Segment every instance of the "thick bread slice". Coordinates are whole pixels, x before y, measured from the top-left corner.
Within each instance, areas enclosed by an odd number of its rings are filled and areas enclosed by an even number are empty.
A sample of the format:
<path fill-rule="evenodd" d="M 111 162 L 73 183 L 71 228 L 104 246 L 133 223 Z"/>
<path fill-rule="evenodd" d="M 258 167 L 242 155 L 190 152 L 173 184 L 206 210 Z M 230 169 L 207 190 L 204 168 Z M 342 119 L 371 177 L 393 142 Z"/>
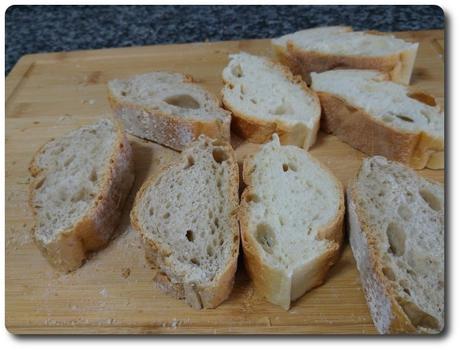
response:
<path fill-rule="evenodd" d="M 187 303 L 195 308 L 214 308 L 228 298 L 232 288 L 237 265 L 239 246 L 239 232 L 236 214 L 238 203 L 238 191 L 239 173 L 234 152 L 229 144 L 202 136 L 182 152 L 179 159 L 157 177 L 148 179 L 137 195 L 134 208 L 131 213 L 132 226 L 142 235 L 147 259 L 157 270 L 156 284 L 162 290 L 180 299 L 186 299 Z"/>
<path fill-rule="evenodd" d="M 272 45 L 280 61 L 291 69 L 294 74 L 300 74 L 308 83 L 310 72 L 321 72 L 337 68 L 350 69 L 368 69 L 377 70 L 388 73 L 392 80 L 400 83 L 409 84 L 418 48 L 418 43 L 410 43 L 390 35 L 374 31 L 368 32 L 353 32 L 351 27 L 335 26 L 337 27 L 323 27 L 304 30 L 283 36 L 272 40 Z"/>
<path fill-rule="evenodd" d="M 108 83 L 108 97 L 115 117 L 121 120 L 129 133 L 164 145 L 177 150 L 181 150 L 200 135 L 204 134 L 212 138 L 230 141 L 230 127 L 231 117 L 229 112 L 221 108 L 216 97 L 193 82 L 191 77 L 178 73 L 154 72 L 132 77 L 126 80 L 113 80 Z"/>
<path fill-rule="evenodd" d="M 307 149 L 315 142 L 319 124 L 321 110 L 318 98 L 314 92 L 307 87 L 300 77 L 294 77 L 288 69 L 265 58 L 242 53 L 233 55 L 229 55 L 230 61 L 228 65 L 223 71 L 223 78 L 225 85 L 222 91 L 223 105 L 233 112 L 232 129 L 250 142 L 261 143 L 269 141 L 274 133 L 278 134 L 282 144 L 291 144 Z"/>
<path fill-rule="evenodd" d="M 357 176 L 347 189 L 350 241 L 374 324 L 380 333 L 440 333 L 444 326 L 444 189 L 442 185 L 425 179 L 412 170 L 399 163 L 389 161 L 383 157 L 375 156 L 364 160 Z"/>
<path fill-rule="evenodd" d="M 338 259 L 343 234 L 344 196 L 342 185 L 327 169 L 305 151 L 293 146 L 280 146 L 278 137 L 275 134 L 272 141 L 262 146 L 259 152 L 244 160 L 243 178 L 247 186 L 243 193 L 239 213 L 245 264 L 257 290 L 271 302 L 288 310 L 292 301 L 298 299 L 307 291 L 323 283 L 329 269 Z"/>
<path fill-rule="evenodd" d="M 376 71 L 356 70 L 335 70 L 317 74 L 312 72 L 312 87 L 319 95 L 323 111 L 321 126 L 326 132 L 332 133 L 355 148 L 370 155 L 381 155 L 393 160 L 398 161 L 416 169 L 427 167 L 437 169 L 444 167 L 444 114 L 440 107 L 436 105 L 435 99 L 431 96 L 403 85 L 388 81 L 386 75 Z"/>
<path fill-rule="evenodd" d="M 89 252 L 100 249 L 108 243 L 118 223 L 123 205 L 134 180 L 134 174 L 131 148 L 121 126 L 111 119 L 101 119 L 97 123 L 77 129 L 58 139 L 49 142 L 40 148 L 32 160 L 29 170 L 34 178 L 31 182 L 29 203 L 35 217 L 34 240 L 51 264 L 60 270 L 68 272 L 77 269 L 85 260 Z"/>

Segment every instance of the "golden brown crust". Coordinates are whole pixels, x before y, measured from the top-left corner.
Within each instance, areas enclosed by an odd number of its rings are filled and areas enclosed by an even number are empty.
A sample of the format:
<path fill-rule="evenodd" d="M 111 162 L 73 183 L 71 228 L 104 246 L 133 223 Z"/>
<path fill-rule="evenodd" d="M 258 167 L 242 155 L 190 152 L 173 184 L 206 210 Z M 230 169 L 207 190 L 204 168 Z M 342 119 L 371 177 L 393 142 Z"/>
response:
<path fill-rule="evenodd" d="M 433 167 L 434 165 L 443 166 L 438 158 L 444 159 L 435 154 L 443 151 L 444 147 L 443 140 L 433 138 L 429 135 L 423 132 L 414 133 L 402 131 L 392 127 L 385 123 L 372 117 L 362 109 L 351 105 L 339 97 L 333 95 L 328 93 L 318 92 L 323 110 L 321 124 L 321 128 L 328 133 L 332 133 L 340 139 L 355 148 L 369 155 L 382 155 L 389 159 L 403 163 L 415 169 L 421 169 L 427 166 L 431 162 Z"/>
<path fill-rule="evenodd" d="M 321 72 L 334 69 L 364 69 L 377 70 L 383 72 L 388 73 L 393 81 L 405 84 L 409 84 L 417 49 L 409 49 L 398 53 L 381 56 L 366 56 L 338 55 L 313 51 L 306 51 L 298 47 L 293 42 L 288 41 L 286 47 L 278 45 L 272 42 L 272 47 L 277 58 L 280 62 L 290 68 L 293 73 L 301 76 L 309 85 L 311 72 Z M 368 32 L 368 34 L 379 35 L 384 35 L 384 33 L 374 32 Z"/>
<path fill-rule="evenodd" d="M 230 142 L 230 127 L 231 117 L 229 116 L 225 121 L 218 119 L 203 120 L 203 119 L 186 118 L 163 112 L 157 109 L 150 109 L 144 106 L 120 100 L 108 89 L 108 100 L 112 110 L 114 117 L 122 122 L 127 132 L 139 137 L 147 139 L 179 151 L 183 150 L 189 143 L 197 138 L 202 134 L 214 139 L 219 139 Z M 138 119 L 139 116 L 155 125 L 155 129 L 144 131 L 137 130 L 141 127 L 126 119 L 134 120 L 140 123 Z M 219 100 L 211 94 L 217 107 L 220 105 Z M 186 76 L 185 82 L 194 82 L 190 76 Z"/>
<path fill-rule="evenodd" d="M 44 255 L 55 268 L 65 272 L 70 272 L 81 266 L 91 252 L 102 249 L 108 244 L 121 216 L 121 211 L 131 188 L 134 178 L 133 160 L 131 147 L 120 124 L 116 122 L 118 134 L 105 176 L 102 188 L 98 195 L 83 217 L 70 229 L 60 232 L 56 238 L 49 242 L 45 242 L 34 234 L 34 241 Z M 44 145 L 37 152 L 31 162 L 29 169 L 35 179 L 31 181 L 29 189 L 29 205 L 35 218 L 37 213 L 33 205 L 33 198 L 35 191 L 35 187 L 43 170 L 38 167 L 36 160 L 38 155 L 42 152 Z"/>
<path fill-rule="evenodd" d="M 239 218 L 245 266 L 257 290 L 271 302 L 289 310 L 291 301 L 298 299 L 311 289 L 324 283 L 327 274 L 330 268 L 340 257 L 340 249 L 343 238 L 343 223 L 345 210 L 343 186 L 330 171 L 314 158 L 309 157 L 334 179 L 340 194 L 338 211 L 336 216 L 324 227 L 317 232 L 317 239 L 330 241 L 328 249 L 321 255 L 298 272 L 294 271 L 293 275 L 290 279 L 284 271 L 270 266 L 264 262 L 262 256 L 258 251 L 258 244 L 249 230 L 249 207 L 250 197 L 253 191 L 251 175 L 253 171 L 253 155 L 245 158 L 243 166 L 243 181 L 247 186 L 243 192 L 239 210 Z"/>
<path fill-rule="evenodd" d="M 222 89 L 222 102 L 225 108 L 232 112 L 232 120 L 231 127 L 233 132 L 250 142 L 255 143 L 265 143 L 270 140 L 274 133 L 278 134 L 280 139 L 281 144 L 287 144 L 294 145 L 307 150 L 314 144 L 319 127 L 319 123 L 321 111 L 319 98 L 315 92 L 309 88 L 300 76 L 294 76 L 288 68 L 275 62 L 268 61 L 274 68 L 282 71 L 286 79 L 297 85 L 313 98 L 314 102 L 317 106 L 317 115 L 314 117 L 315 121 L 311 129 L 301 122 L 289 125 L 281 119 L 273 121 L 254 117 L 246 114 L 240 111 L 237 106 L 232 105 L 225 97 Z M 224 85 L 229 83 L 224 80 Z"/>
<path fill-rule="evenodd" d="M 174 297 L 181 299 L 186 299 L 187 303 L 191 306 L 198 309 L 203 308 L 215 308 L 228 298 L 232 290 L 236 271 L 240 240 L 238 223 L 236 217 L 236 211 L 233 215 L 232 224 L 232 232 L 234 238 L 232 242 L 232 253 L 224 270 L 217 274 L 212 281 L 201 285 L 192 285 L 184 283 L 173 283 L 167 274 L 170 264 L 165 258 L 170 255 L 170 251 L 159 243 L 151 239 L 143 230 L 140 224 L 138 212 L 141 200 L 146 190 L 155 184 L 170 169 L 184 161 L 180 158 L 172 163 L 157 176 L 150 177 L 143 185 L 137 194 L 131 213 L 131 223 L 133 227 L 141 236 L 144 243 L 146 258 L 151 265 L 160 271 L 155 278 L 155 282 L 162 291 Z M 218 143 L 219 147 L 224 147 L 230 159 L 230 174 L 231 182 L 230 186 L 233 190 L 228 195 L 228 199 L 236 209 L 238 206 L 238 197 L 239 175 L 238 166 L 234 152 L 230 145 L 226 142 L 220 141 L 209 141 L 216 145 Z"/>

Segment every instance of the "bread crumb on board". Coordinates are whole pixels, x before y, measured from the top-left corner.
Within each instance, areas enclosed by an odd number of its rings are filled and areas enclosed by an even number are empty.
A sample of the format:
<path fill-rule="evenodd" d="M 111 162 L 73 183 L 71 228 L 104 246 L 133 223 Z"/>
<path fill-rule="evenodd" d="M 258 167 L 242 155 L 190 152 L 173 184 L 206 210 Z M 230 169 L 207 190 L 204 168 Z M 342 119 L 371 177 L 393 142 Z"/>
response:
<path fill-rule="evenodd" d="M 129 268 L 123 268 L 122 270 L 122 274 L 121 274 L 123 278 L 126 278 L 124 279 L 128 278 L 131 272 L 131 269 Z"/>

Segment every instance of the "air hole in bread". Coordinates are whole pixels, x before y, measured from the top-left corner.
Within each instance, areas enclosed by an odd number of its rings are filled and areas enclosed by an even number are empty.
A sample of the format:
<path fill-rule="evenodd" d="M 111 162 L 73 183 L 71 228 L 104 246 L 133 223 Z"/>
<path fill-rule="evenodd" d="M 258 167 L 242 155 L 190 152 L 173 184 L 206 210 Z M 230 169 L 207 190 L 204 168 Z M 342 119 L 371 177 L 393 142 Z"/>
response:
<path fill-rule="evenodd" d="M 33 188 L 38 189 L 44 184 L 46 178 L 44 177 L 42 177 L 42 178 L 38 180 L 35 184 L 35 187 Z"/>
<path fill-rule="evenodd" d="M 163 214 L 163 219 L 168 219 L 170 216 L 170 214 L 171 213 L 167 212 Z"/>
<path fill-rule="evenodd" d="M 394 121 L 395 117 L 391 115 L 385 115 L 382 117 L 382 121 L 384 122 L 388 122 L 389 123 Z"/>
<path fill-rule="evenodd" d="M 226 151 L 221 148 L 214 148 L 212 154 L 213 158 L 216 162 L 220 164 L 228 159 L 228 155 Z"/>
<path fill-rule="evenodd" d="M 75 195 L 71 198 L 71 202 L 77 202 L 83 200 L 84 197 L 86 192 L 85 189 L 82 188 L 81 190 L 74 194 Z"/>
<path fill-rule="evenodd" d="M 199 259 L 193 258 L 189 261 L 193 264 L 199 266 L 200 264 L 201 263 L 197 260 Z"/>
<path fill-rule="evenodd" d="M 263 224 L 258 224 L 256 231 L 256 239 L 257 241 L 261 246 L 268 254 L 272 254 L 273 252 L 273 247 L 275 246 L 276 242 L 275 234 L 270 226 L 262 223 Z"/>
<path fill-rule="evenodd" d="M 92 169 L 91 174 L 90 172 L 89 180 L 92 182 L 96 182 L 97 180 L 97 174 L 96 169 Z"/>
<path fill-rule="evenodd" d="M 257 101 L 255 99 L 251 98 L 250 101 L 251 102 L 254 104 L 257 104 Z"/>
<path fill-rule="evenodd" d="M 405 251 L 405 245 L 406 235 L 403 229 L 396 223 L 392 222 L 388 226 L 386 231 L 388 239 L 390 252 L 397 256 L 402 256 Z"/>
<path fill-rule="evenodd" d="M 415 121 L 412 118 L 404 115 L 396 115 L 397 118 L 401 120 L 407 122 L 412 123 Z"/>
<path fill-rule="evenodd" d="M 63 165 L 66 167 L 76 158 L 76 156 L 74 153 L 73 155 L 64 161 Z"/>
<path fill-rule="evenodd" d="M 149 210 L 149 216 L 152 217 L 153 217 L 154 211 L 153 207 L 150 207 Z"/>
<path fill-rule="evenodd" d="M 292 163 L 283 163 L 282 167 L 284 172 L 288 172 L 286 171 L 290 170 L 294 172 L 298 171 L 297 170 L 297 167 Z"/>
<path fill-rule="evenodd" d="M 436 211 L 439 211 L 441 208 L 442 207 L 440 201 L 433 193 L 428 190 L 424 188 L 423 188 L 419 190 L 419 192 L 424 201 L 428 204 L 430 208 Z"/>
<path fill-rule="evenodd" d="M 127 97 L 127 92 L 125 91 L 121 91 L 121 95 L 125 97 L 126 95 Z"/>
<path fill-rule="evenodd" d="M 195 161 L 193 157 L 194 156 L 188 155 L 187 159 L 187 163 L 184 169 L 188 169 L 189 168 L 195 164 Z"/>
<path fill-rule="evenodd" d="M 212 246 L 210 245 L 208 245 L 207 248 L 207 254 L 210 258 L 211 257 L 214 255 L 214 250 Z"/>
<path fill-rule="evenodd" d="M 216 228 L 219 228 L 219 219 L 217 218 L 214 219 L 214 224 Z"/>
<path fill-rule="evenodd" d="M 231 72 L 235 77 L 240 78 L 243 76 L 243 71 L 241 67 L 242 66 L 238 64 L 234 66 L 231 70 Z"/>
<path fill-rule="evenodd" d="M 432 316 L 424 311 L 415 304 L 407 300 L 400 299 L 398 302 L 401 306 L 413 325 L 416 327 L 420 327 L 432 329 L 439 329 L 439 324 L 437 320 Z"/>
<path fill-rule="evenodd" d="M 427 123 L 430 123 L 431 122 L 431 118 L 429 114 L 426 111 L 422 110 L 421 109 L 420 113 L 425 119 Z"/>
<path fill-rule="evenodd" d="M 411 216 L 412 218 L 412 213 L 410 209 L 407 205 L 403 204 L 401 204 L 398 208 L 398 215 L 404 220 L 410 220 Z"/>
<path fill-rule="evenodd" d="M 186 237 L 189 242 L 193 242 L 194 240 L 194 234 L 192 230 L 187 230 L 186 233 Z"/>
<path fill-rule="evenodd" d="M 292 114 L 293 112 L 293 108 L 283 100 L 282 103 L 275 108 L 275 109 L 269 112 L 272 114 L 277 115 Z"/>
<path fill-rule="evenodd" d="M 189 95 L 174 95 L 176 96 L 171 96 L 163 100 L 165 101 L 166 103 L 177 107 L 191 109 L 196 109 L 200 108 L 200 104 L 193 97 Z"/>
<path fill-rule="evenodd" d="M 245 93 L 245 89 L 243 85 L 240 85 L 240 91 L 241 95 L 244 95 Z"/>
<path fill-rule="evenodd" d="M 258 195 L 254 193 L 248 193 L 246 196 L 247 203 L 248 202 L 252 202 L 256 203 L 260 202 L 260 199 Z"/>
<path fill-rule="evenodd" d="M 393 270 L 389 267 L 383 267 L 382 270 L 383 273 L 389 280 L 394 281 L 395 281 L 395 277 L 396 278 Z"/>

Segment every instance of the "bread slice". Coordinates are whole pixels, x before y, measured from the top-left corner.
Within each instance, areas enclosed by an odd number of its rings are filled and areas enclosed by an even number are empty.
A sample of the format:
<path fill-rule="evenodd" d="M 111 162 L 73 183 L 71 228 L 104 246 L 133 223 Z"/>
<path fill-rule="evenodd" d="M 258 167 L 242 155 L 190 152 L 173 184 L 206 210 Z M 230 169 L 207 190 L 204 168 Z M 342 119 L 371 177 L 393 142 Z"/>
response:
<path fill-rule="evenodd" d="M 347 190 L 350 242 L 360 275 L 366 297 L 375 326 L 380 333 L 440 333 L 444 325 L 444 190 L 442 185 L 425 179 L 412 170 L 399 163 L 390 161 L 379 155 L 364 160 L 356 177 Z"/>
<path fill-rule="evenodd" d="M 314 72 L 321 72 L 337 68 L 348 69 L 352 68 L 378 70 L 389 74 L 392 80 L 400 83 L 409 84 L 413 69 L 419 43 L 410 43 L 387 34 L 374 31 L 366 32 L 353 32 L 351 27 L 339 26 L 322 27 L 295 32 L 272 40 L 272 45 L 279 60 L 290 68 L 294 74 L 302 75 L 305 80 L 309 83 L 309 73 Z"/>
<path fill-rule="evenodd" d="M 231 116 L 229 112 L 221 108 L 216 97 L 193 82 L 193 79 L 189 76 L 178 73 L 160 72 L 154 72 L 131 77 L 126 80 L 113 80 L 108 83 L 108 97 L 115 117 L 122 121 L 127 131 L 133 135 L 153 141 L 177 150 L 182 150 L 189 143 L 203 133 L 212 138 L 229 141 Z"/>
<path fill-rule="evenodd" d="M 312 75 L 312 87 L 319 95 L 323 111 L 323 115 L 321 127 L 327 132 L 331 132 L 355 148 L 370 155 L 381 155 L 418 169 L 426 167 L 437 169 L 444 167 L 444 113 L 436 103 L 435 99 L 431 96 L 403 85 L 388 81 L 386 75 L 376 71 L 356 70 L 335 70 Z"/>
<path fill-rule="evenodd" d="M 35 217 L 34 240 L 51 264 L 60 270 L 67 272 L 77 269 L 84 261 L 90 252 L 100 249 L 108 243 L 117 225 L 121 211 L 134 179 L 132 152 L 121 125 L 110 119 L 101 119 L 97 123 L 77 129 L 58 139 L 49 142 L 40 148 L 33 158 L 29 169 L 33 177 L 30 186 L 29 203 Z"/>
<path fill-rule="evenodd" d="M 282 144 L 291 144 L 307 149 L 315 142 L 320 118 L 320 106 L 318 98 L 299 77 L 295 77 L 284 67 L 265 58 L 243 53 L 231 55 L 229 65 L 223 70 L 223 78 L 225 85 L 222 91 L 223 105 L 233 113 L 232 128 L 238 134 L 254 143 L 263 143 L 269 141 L 274 133 L 278 133 Z"/>
<path fill-rule="evenodd" d="M 271 302 L 285 309 L 289 309 L 291 302 L 299 298 L 307 291 L 323 283 L 329 269 L 338 259 L 343 234 L 344 196 L 342 185 L 325 167 L 303 150 L 293 146 L 281 146 L 278 138 L 275 134 L 272 141 L 262 146 L 256 154 L 244 160 L 243 178 L 247 186 L 243 192 L 239 213 L 245 264 L 256 289 Z"/>
<path fill-rule="evenodd" d="M 183 151 L 178 160 L 160 174 L 157 178 L 153 177 L 146 181 L 137 195 L 131 215 L 132 226 L 142 235 L 147 259 L 158 271 L 155 280 L 158 287 L 165 292 L 178 298 L 183 299 L 194 308 L 214 308 L 228 298 L 232 288 L 237 265 L 239 246 L 239 233 L 236 212 L 238 204 L 238 189 L 239 173 L 234 152 L 229 144 L 201 136 Z"/>

